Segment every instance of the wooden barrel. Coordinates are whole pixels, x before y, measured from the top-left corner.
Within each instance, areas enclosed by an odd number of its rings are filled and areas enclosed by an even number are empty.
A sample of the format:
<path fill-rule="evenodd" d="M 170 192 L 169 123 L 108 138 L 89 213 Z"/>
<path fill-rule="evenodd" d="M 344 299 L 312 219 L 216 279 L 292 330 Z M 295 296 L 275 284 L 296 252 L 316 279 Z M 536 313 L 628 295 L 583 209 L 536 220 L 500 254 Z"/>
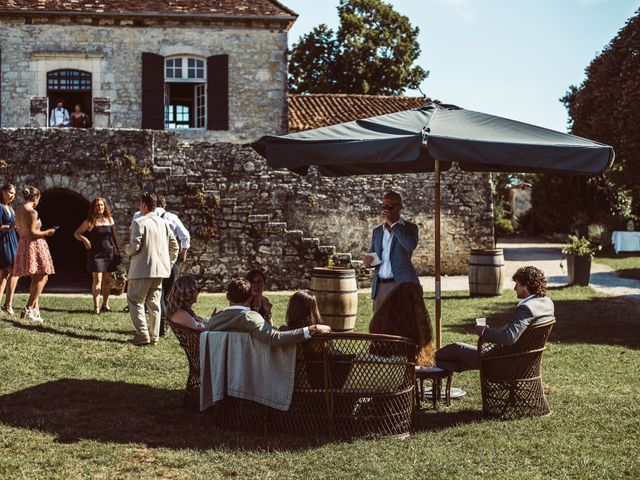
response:
<path fill-rule="evenodd" d="M 471 296 L 497 296 L 502 294 L 504 284 L 505 268 L 503 249 L 472 249 L 470 254 L 469 263 L 469 290 Z"/>
<path fill-rule="evenodd" d="M 357 315 L 357 286 L 355 270 L 347 269 L 314 268 L 311 279 L 310 288 L 316 296 L 320 313 L 324 324 L 330 325 L 333 331 L 349 331 L 354 329 Z"/>

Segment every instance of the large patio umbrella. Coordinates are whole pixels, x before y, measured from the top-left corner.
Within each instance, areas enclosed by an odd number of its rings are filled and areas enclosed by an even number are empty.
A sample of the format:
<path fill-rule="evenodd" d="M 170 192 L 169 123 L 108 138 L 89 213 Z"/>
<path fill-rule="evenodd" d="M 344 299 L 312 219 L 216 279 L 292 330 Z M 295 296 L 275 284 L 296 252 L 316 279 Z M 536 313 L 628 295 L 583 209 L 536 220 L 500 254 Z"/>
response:
<path fill-rule="evenodd" d="M 333 176 L 435 172 L 435 304 L 436 344 L 441 347 L 440 196 L 440 172 L 449 169 L 454 161 L 465 171 L 481 171 L 559 173 L 597 175 L 606 171 L 614 163 L 613 147 L 579 137 L 487 114 L 467 110 L 451 105 L 428 103 L 421 108 L 368 118 L 282 136 L 264 136 L 251 145 L 274 168 L 286 168 L 299 174 L 306 174 L 310 165 L 316 165 L 322 175 Z"/>

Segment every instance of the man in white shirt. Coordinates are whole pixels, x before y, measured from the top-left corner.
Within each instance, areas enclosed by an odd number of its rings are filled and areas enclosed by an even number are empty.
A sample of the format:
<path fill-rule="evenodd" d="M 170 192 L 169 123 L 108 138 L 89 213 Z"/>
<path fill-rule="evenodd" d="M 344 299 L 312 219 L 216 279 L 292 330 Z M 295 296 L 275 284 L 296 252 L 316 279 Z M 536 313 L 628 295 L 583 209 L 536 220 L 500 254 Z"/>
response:
<path fill-rule="evenodd" d="M 489 342 L 502 345 L 513 345 L 529 325 L 546 320 L 554 316 L 554 305 L 552 300 L 546 296 L 547 283 L 543 272 L 535 267 L 531 266 L 519 268 L 512 277 L 515 282 L 514 288 L 520 301 L 517 305 L 516 311 L 510 321 L 501 328 L 492 328 L 485 326 L 475 326 L 475 333 L 480 337 Z M 457 372 L 467 370 L 480 369 L 480 358 L 476 347 L 463 343 L 452 343 L 436 351 L 436 366 L 443 369 Z"/>
<path fill-rule="evenodd" d="M 51 110 L 50 119 L 49 123 L 50 127 L 54 127 L 61 128 L 70 126 L 70 118 L 69 111 L 64 107 L 64 103 L 63 99 L 59 98 L 55 108 Z"/>
<path fill-rule="evenodd" d="M 379 308 L 388 294 L 395 286 L 405 282 L 409 282 L 419 284 L 419 279 L 416 271 L 411 261 L 411 256 L 418 243 L 418 229 L 417 225 L 401 218 L 400 213 L 403 208 L 401 196 L 395 192 L 388 192 L 383 197 L 381 208 L 381 217 L 384 223 L 373 230 L 371 244 L 369 252 L 377 254 L 381 261 L 376 267 L 372 283 L 372 297 L 374 301 L 374 312 Z M 363 258 L 363 262 L 366 267 L 372 266 L 373 256 L 367 253 Z"/>

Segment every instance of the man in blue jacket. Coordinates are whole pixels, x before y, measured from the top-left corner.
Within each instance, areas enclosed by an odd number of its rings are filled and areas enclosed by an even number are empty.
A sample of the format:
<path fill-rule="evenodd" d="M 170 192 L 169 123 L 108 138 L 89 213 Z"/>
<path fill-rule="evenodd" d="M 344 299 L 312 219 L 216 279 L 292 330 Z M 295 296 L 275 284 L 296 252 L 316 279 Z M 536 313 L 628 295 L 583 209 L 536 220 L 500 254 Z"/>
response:
<path fill-rule="evenodd" d="M 489 342 L 502 345 L 513 345 L 529 325 L 547 320 L 554 316 L 554 305 L 552 300 L 546 296 L 547 283 L 543 272 L 534 266 L 528 266 L 518 269 L 512 278 L 515 282 L 514 290 L 520 300 L 510 321 L 501 328 L 492 328 L 485 326 L 476 326 L 475 331 L 478 336 Z M 452 343 L 436 351 L 436 367 L 456 372 L 480 368 L 480 358 L 477 347 L 463 343 Z"/>
<path fill-rule="evenodd" d="M 418 226 L 401 218 L 400 213 L 403 208 L 401 196 L 397 193 L 390 191 L 384 195 L 381 207 L 381 217 L 384 223 L 373 230 L 369 254 L 364 255 L 363 262 L 366 267 L 375 266 L 375 271 L 372 283 L 372 297 L 374 301 L 374 312 L 378 309 L 392 288 L 400 283 L 409 282 L 419 284 L 419 279 L 410 258 L 418 243 Z M 379 259 L 379 263 L 373 261 L 375 257 L 370 253 L 375 253 Z"/>

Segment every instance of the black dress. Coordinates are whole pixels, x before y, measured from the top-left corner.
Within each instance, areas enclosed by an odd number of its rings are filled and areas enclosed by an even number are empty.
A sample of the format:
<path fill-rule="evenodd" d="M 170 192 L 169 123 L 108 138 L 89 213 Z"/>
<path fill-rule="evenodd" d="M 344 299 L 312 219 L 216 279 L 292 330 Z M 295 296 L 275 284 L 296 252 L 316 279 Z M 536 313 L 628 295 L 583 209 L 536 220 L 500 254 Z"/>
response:
<path fill-rule="evenodd" d="M 91 243 L 91 248 L 87 253 L 87 263 L 86 267 L 89 272 L 112 272 L 117 270 L 117 260 L 115 255 L 116 251 L 113 241 L 112 234 L 112 227 L 109 225 L 95 226 L 89 233 L 89 239 Z"/>

